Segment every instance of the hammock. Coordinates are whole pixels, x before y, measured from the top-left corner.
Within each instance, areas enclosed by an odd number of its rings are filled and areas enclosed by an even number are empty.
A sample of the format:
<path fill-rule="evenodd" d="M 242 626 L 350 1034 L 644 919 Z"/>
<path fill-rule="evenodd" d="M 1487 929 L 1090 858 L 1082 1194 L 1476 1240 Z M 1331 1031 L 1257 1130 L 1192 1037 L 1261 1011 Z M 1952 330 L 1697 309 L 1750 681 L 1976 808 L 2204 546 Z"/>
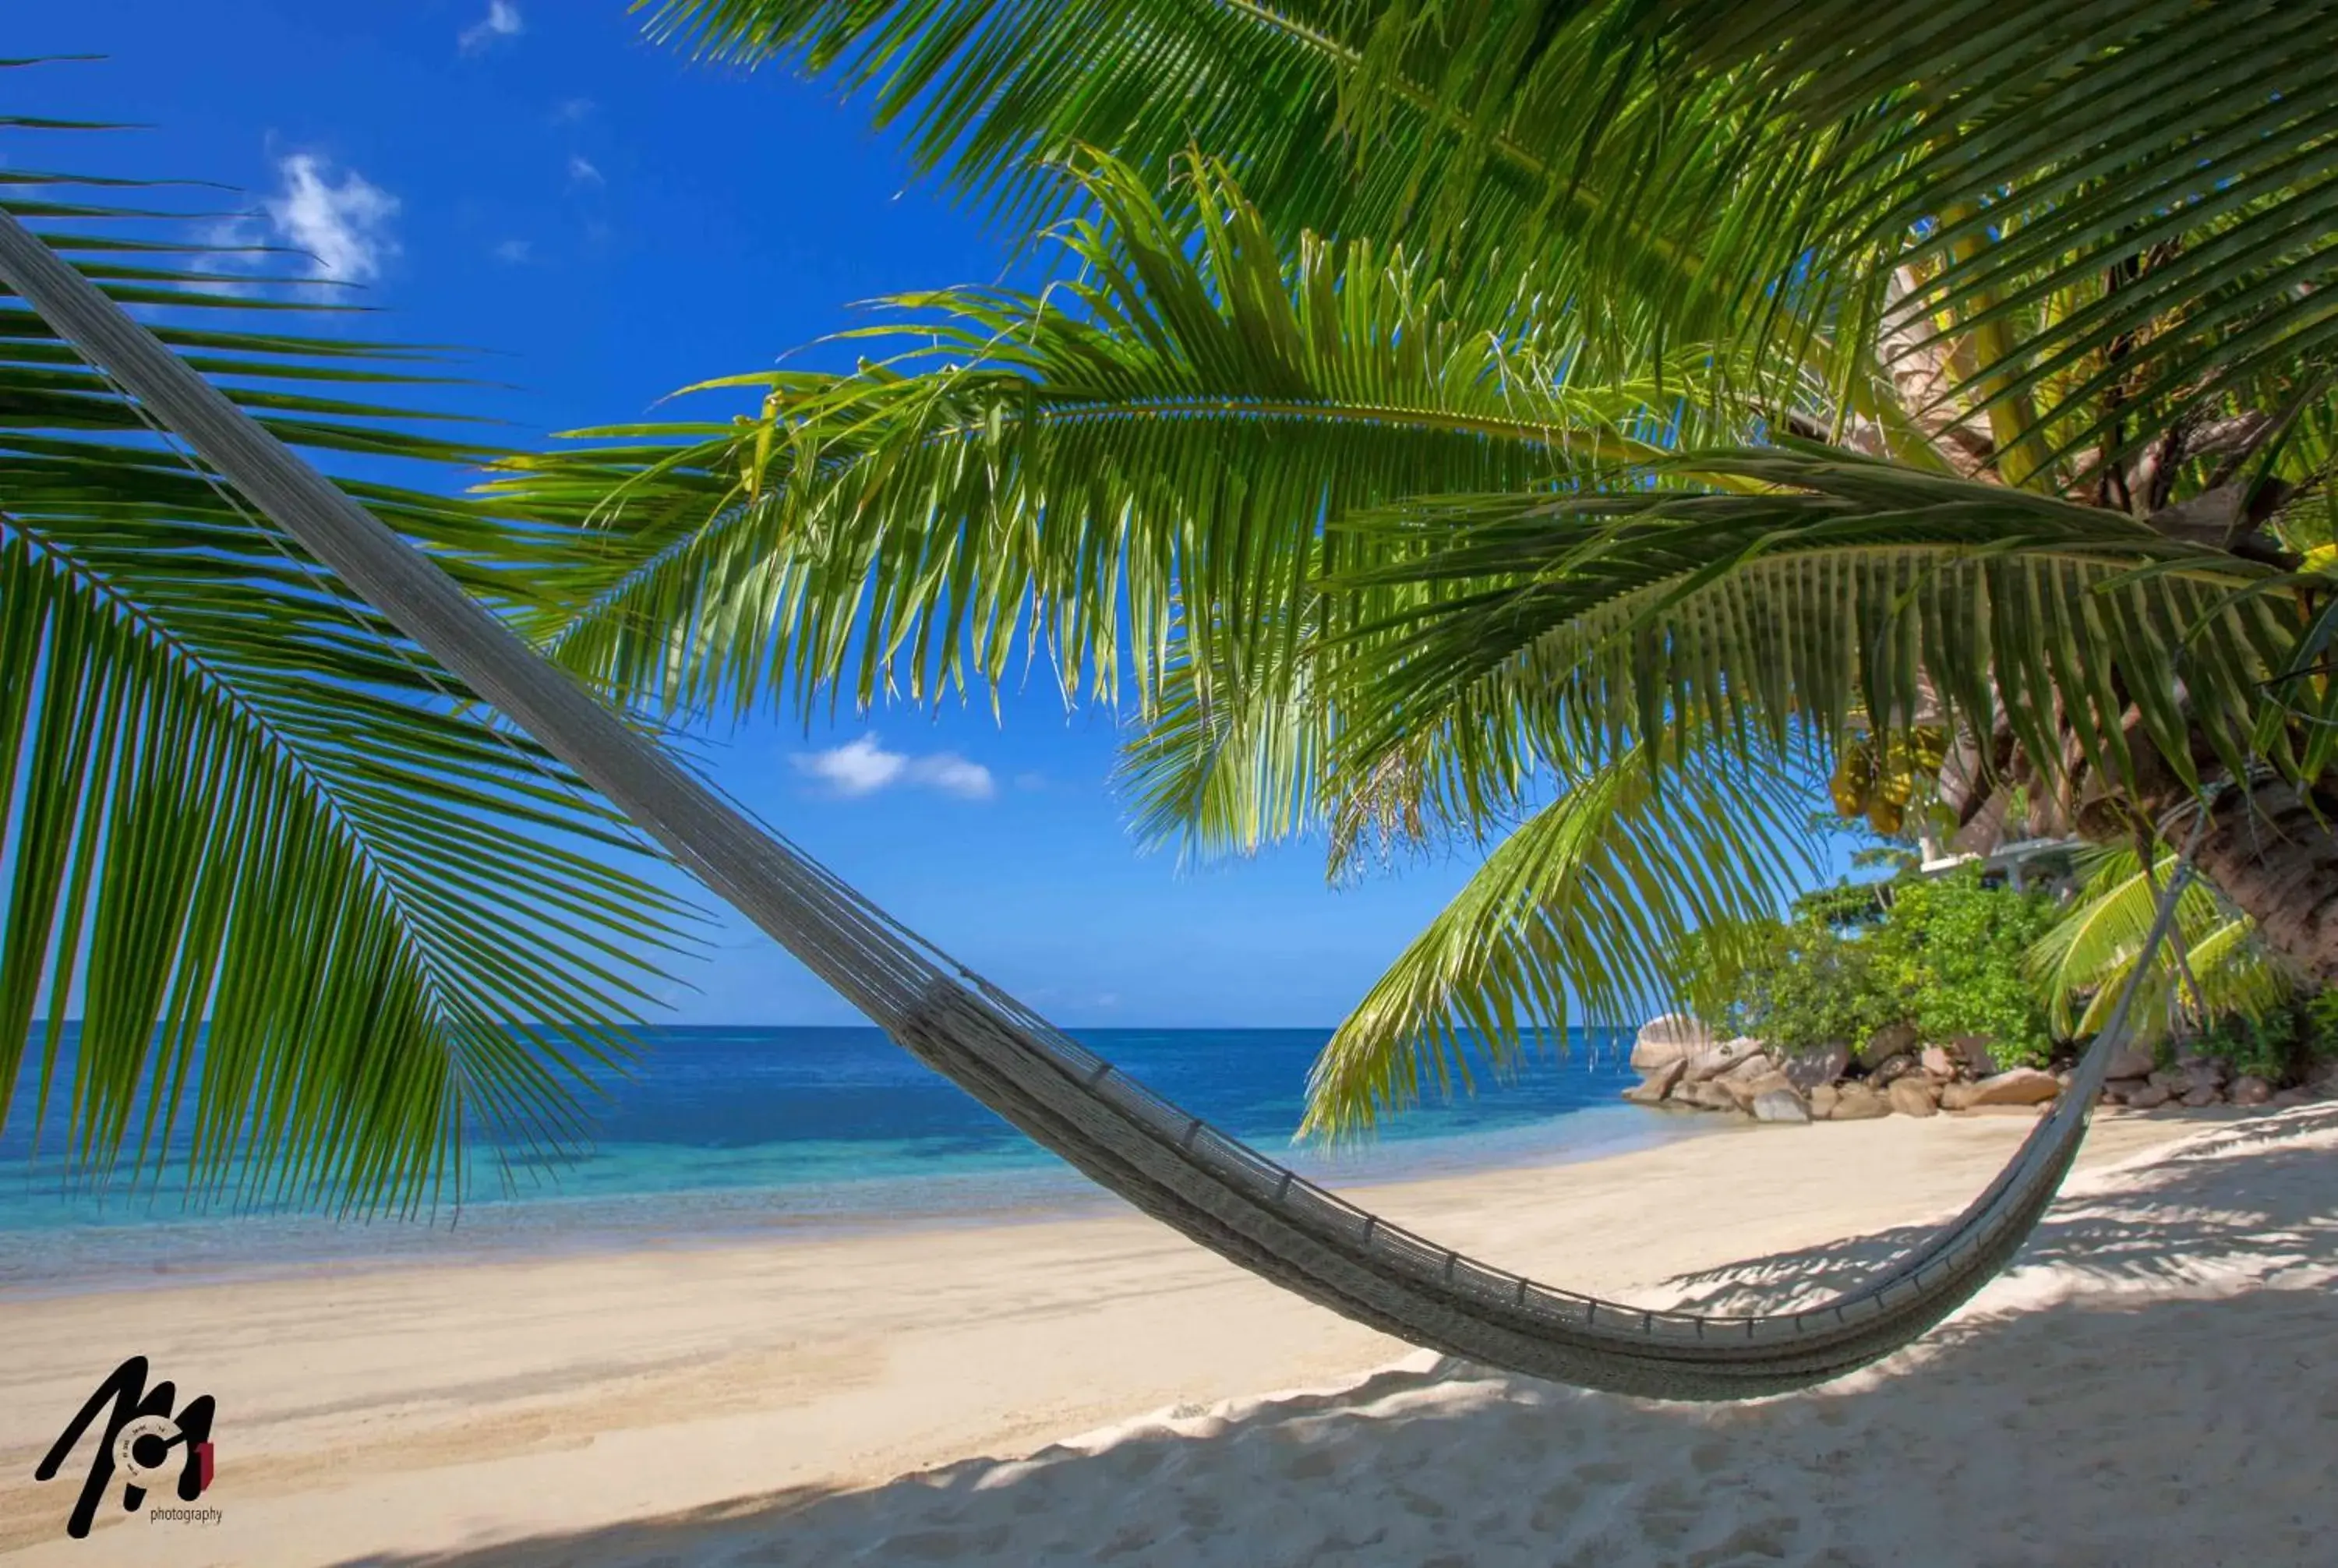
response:
<path fill-rule="evenodd" d="M 1679 1399 L 1735 1399 L 1781 1393 L 1842 1375 L 1910 1343 L 1951 1312 L 2005 1266 L 2034 1229 L 2074 1158 L 2126 1023 L 2133 983 L 2061 1096 L 1999 1177 L 1961 1215 L 1903 1257 L 1836 1298 L 1779 1314 L 1717 1317 L 1645 1309 L 1548 1287 L 1459 1254 L 1365 1211 L 1162 1099 L 904 928 L 786 839 L 762 829 L 515 635 L 428 560 L 260 426 L 0 208 L 0 277 L 73 345 L 388 619 L 619 808 L 650 837 L 918 1058 L 1106 1189 L 1237 1265 L 1342 1315 L 1419 1345 L 1505 1369 L 1603 1390 Z M 2189 865 L 2170 879 L 2136 976 L 2169 927 Z"/>

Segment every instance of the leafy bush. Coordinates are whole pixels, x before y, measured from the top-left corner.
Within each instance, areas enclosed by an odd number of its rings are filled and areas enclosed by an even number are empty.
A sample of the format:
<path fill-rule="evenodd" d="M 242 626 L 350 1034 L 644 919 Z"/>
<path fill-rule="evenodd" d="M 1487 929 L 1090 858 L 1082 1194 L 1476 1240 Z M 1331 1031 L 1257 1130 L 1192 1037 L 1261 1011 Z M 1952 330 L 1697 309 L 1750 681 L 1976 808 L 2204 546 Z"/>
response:
<path fill-rule="evenodd" d="M 2338 1056 L 2338 988 L 2328 988 L 2315 993 L 2302 1004 L 2307 1029 L 2307 1051 L 2310 1058 L 2316 1060 Z"/>
<path fill-rule="evenodd" d="M 2213 1055 L 2225 1059 L 2235 1073 L 2254 1075 L 2278 1084 L 2295 1076 L 2302 1064 L 2296 1060 L 2301 1041 L 2294 1017 L 2285 1010 L 2262 1018 L 2235 1014 L 2221 1018 L 2204 1034 L 2175 1044 L 2170 1054 Z"/>
<path fill-rule="evenodd" d="M 1793 1054 L 1810 1054 L 1841 1044 L 1855 1050 L 1889 1024 L 1905 1024 L 1928 1044 L 1971 1034 L 1985 1037 L 1999 1066 L 2046 1066 L 2056 1043 L 2037 981 L 2025 969 L 2025 956 L 2058 918 L 2051 897 L 1983 887 L 1976 867 L 1935 878 L 1902 878 L 1882 885 L 1841 885 L 1799 899 L 1789 917 L 1701 933 L 1675 957 L 1683 996 L 1700 1021 L 1724 1034 L 1754 1035 Z M 2220 1019 L 2209 1031 L 2169 1046 L 2168 1054 L 2197 1053 L 2227 1058 L 2235 1070 L 2281 1083 L 2302 1077 L 2316 1060 L 2338 1056 L 2338 988 L 2284 1003 L 2255 1019 L 2236 1013 Z"/>
<path fill-rule="evenodd" d="M 1983 887 L 1974 868 L 1935 879 L 1896 882 L 1885 906 L 1871 887 L 1832 887 L 1798 902 L 1791 918 L 1701 936 L 1680 956 L 1684 994 L 1703 1022 L 1725 1033 L 1753 1034 L 1797 1055 L 1842 1044 L 1855 1049 L 1888 1024 L 1907 1024 L 1926 1042 L 1971 1034 L 1986 1036 L 1999 1064 L 2044 1065 L 2053 1044 L 2043 1009 L 2021 966 L 2022 956 L 2051 921 L 2053 906 L 2048 897 Z"/>
<path fill-rule="evenodd" d="M 1807 911 L 1799 911 L 1792 922 L 1773 924 L 1766 942 L 1744 967 L 1715 1022 L 1735 1033 L 1751 1034 L 1798 1055 L 1821 1051 L 1839 1043 L 1855 1046 L 1901 1016 L 1895 1000 L 1878 966 L 1871 941 L 1850 935 Z"/>
<path fill-rule="evenodd" d="M 1924 1041 L 1940 1041 L 1969 1034 L 1987 1037 L 1999 1065 L 2045 1065 L 2053 1044 L 2044 1008 L 2022 965 L 2025 954 L 2053 923 L 2055 906 L 2049 897 L 1984 887 L 1973 867 L 1936 879 L 1899 883 L 1889 917 L 1870 938 L 1878 947 L 1876 961 L 1887 985 L 1904 1001 L 1906 1017 Z"/>
<path fill-rule="evenodd" d="M 2207 1030 L 2172 1047 L 2171 1054 L 2211 1055 L 2224 1058 L 2236 1073 L 2258 1076 L 2276 1085 L 2303 1079 L 2318 1060 L 2338 1055 L 2338 990 L 2325 990 L 2257 1017 L 2234 1014 L 2219 1019 Z"/>

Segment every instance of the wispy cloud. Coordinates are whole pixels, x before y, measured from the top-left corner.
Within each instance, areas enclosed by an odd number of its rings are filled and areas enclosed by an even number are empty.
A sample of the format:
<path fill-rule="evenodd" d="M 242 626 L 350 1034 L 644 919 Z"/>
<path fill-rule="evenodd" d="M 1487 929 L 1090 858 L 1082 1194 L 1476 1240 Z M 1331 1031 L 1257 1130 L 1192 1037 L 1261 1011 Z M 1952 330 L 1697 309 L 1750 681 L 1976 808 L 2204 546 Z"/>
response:
<path fill-rule="evenodd" d="M 518 36 L 524 30 L 524 23 L 516 0 L 489 0 L 486 14 L 479 20 L 458 34 L 458 45 L 464 54 L 476 54 L 491 46 L 500 40 Z"/>
<path fill-rule="evenodd" d="M 928 789 L 967 799 L 988 799 L 996 794 L 996 783 L 988 769 L 951 751 L 916 756 L 884 749 L 873 732 L 835 749 L 796 755 L 790 760 L 796 769 L 842 798 L 860 798 L 897 786 Z"/>
<path fill-rule="evenodd" d="M 796 755 L 791 760 L 797 769 L 830 786 L 836 792 L 849 797 L 871 794 L 899 780 L 909 760 L 903 754 L 882 750 L 873 733 L 833 750 Z"/>
<path fill-rule="evenodd" d="M 588 97 L 579 96 L 564 99 L 555 103 L 550 116 L 551 122 L 556 125 L 568 125 L 581 122 L 592 115 L 597 106 L 594 101 Z"/>
<path fill-rule="evenodd" d="M 285 243 L 311 256 L 314 277 L 351 282 L 366 281 L 378 275 L 384 261 L 398 252 L 389 225 L 399 211 L 399 200 L 351 169 L 335 179 L 329 162 L 317 154 L 295 153 L 279 161 L 283 191 L 264 207 L 271 227 Z"/>
<path fill-rule="evenodd" d="M 605 185 L 604 177 L 595 165 L 583 156 L 572 154 L 567 161 L 567 172 L 571 185 Z"/>
<path fill-rule="evenodd" d="M 942 753 L 912 760 L 908 770 L 910 782 L 969 799 L 987 799 L 997 792 L 993 777 L 987 768 L 952 753 Z"/>
<path fill-rule="evenodd" d="M 252 281 L 239 275 L 261 270 L 270 260 L 263 252 L 271 241 L 263 219 L 256 215 L 208 220 L 194 225 L 193 242 L 206 251 L 196 270 L 214 275 L 217 280 L 192 285 L 197 292 L 233 296 L 247 294 L 253 287 Z"/>
<path fill-rule="evenodd" d="M 509 239 L 498 242 L 492 249 L 492 254 L 498 261 L 514 265 L 525 264 L 532 259 L 532 241 L 526 239 Z"/>

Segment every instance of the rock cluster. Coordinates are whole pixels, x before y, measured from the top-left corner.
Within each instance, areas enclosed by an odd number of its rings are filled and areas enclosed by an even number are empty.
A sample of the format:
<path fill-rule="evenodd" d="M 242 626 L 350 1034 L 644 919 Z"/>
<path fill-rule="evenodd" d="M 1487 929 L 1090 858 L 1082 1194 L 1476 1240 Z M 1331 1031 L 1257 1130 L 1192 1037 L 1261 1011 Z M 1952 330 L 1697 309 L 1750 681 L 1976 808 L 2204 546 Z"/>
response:
<path fill-rule="evenodd" d="M 2145 1111 L 2171 1106 L 2196 1109 L 2220 1104 L 2284 1109 L 2323 1099 L 2338 1098 L 2338 1061 L 2323 1063 L 2303 1083 L 2280 1089 L 2261 1076 L 2234 1073 L 2225 1059 L 2195 1054 L 2179 1056 L 2172 1067 L 2159 1068 L 2147 1053 L 2128 1051 L 2113 1061 L 2103 1095 L 2104 1102 Z"/>
<path fill-rule="evenodd" d="M 1712 1043 L 1709 1034 L 1699 1023 L 1684 1015 L 1667 1014 L 1652 1020 L 1639 1030 L 1630 1059 L 1631 1068 L 1645 1073 L 1682 1061 Z"/>
<path fill-rule="evenodd" d="M 1855 1055 L 1845 1047 L 1798 1057 L 1772 1052 L 1757 1038 L 1720 1039 L 1690 1017 L 1667 1014 L 1641 1029 L 1630 1060 L 1643 1082 L 1623 1093 L 1631 1102 L 1742 1114 L 1763 1122 L 1855 1121 L 1896 1114 L 1920 1118 L 1946 1112 L 2041 1111 L 2061 1094 L 2069 1075 L 2021 1067 L 2000 1070 L 1985 1038 L 1968 1036 L 1924 1045 L 1902 1024 L 1881 1031 Z M 2196 1109 L 2218 1104 L 2284 1108 L 2320 1098 L 2338 1099 L 2338 1062 L 2324 1063 L 2305 1083 L 2279 1090 L 2261 1077 L 2234 1074 L 2223 1060 L 2192 1054 L 2162 1070 L 2147 1052 L 2129 1050 L 2114 1058 L 2103 1101 L 2140 1110 L 2173 1105 Z"/>

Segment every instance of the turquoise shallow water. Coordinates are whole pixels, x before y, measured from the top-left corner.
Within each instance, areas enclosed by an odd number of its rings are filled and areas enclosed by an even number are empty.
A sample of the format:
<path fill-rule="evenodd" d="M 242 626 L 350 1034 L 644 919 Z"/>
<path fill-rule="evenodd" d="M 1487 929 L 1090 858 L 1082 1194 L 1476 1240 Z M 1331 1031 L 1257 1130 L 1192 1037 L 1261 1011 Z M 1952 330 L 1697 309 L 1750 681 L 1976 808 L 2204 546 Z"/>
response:
<path fill-rule="evenodd" d="M 704 1028 L 643 1031 L 636 1073 L 612 1082 L 594 1148 L 580 1160 L 508 1186 L 486 1178 L 427 1221 L 339 1222 L 311 1212 L 191 1213 L 166 1180 L 159 1195 L 64 1191 L 53 1163 L 28 1160 L 33 1131 L 21 1114 L 0 1142 L 0 1289 L 43 1290 L 338 1262 L 382 1262 L 555 1249 L 693 1243 L 915 1223 L 985 1222 L 1114 1210 L 1117 1203 L 870 1029 Z M 1327 1034 L 1306 1030 L 1083 1031 L 1083 1040 L 1171 1099 L 1309 1173 L 1341 1186 L 1613 1153 L 1695 1132 L 1697 1122 L 1619 1104 L 1627 1038 L 1577 1035 L 1564 1054 L 1533 1063 L 1515 1083 L 1419 1109 L 1365 1147 L 1331 1152 L 1291 1147 L 1308 1066 Z"/>

